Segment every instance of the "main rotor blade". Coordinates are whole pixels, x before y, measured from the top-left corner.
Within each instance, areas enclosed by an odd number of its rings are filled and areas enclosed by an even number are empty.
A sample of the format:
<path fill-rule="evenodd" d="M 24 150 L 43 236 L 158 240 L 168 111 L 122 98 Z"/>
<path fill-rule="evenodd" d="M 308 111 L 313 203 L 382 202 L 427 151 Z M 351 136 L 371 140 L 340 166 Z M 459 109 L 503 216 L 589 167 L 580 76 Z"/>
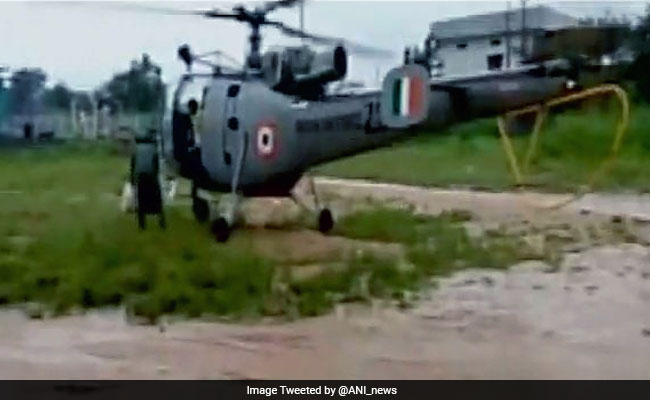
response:
<path fill-rule="evenodd" d="M 186 10 L 175 8 L 145 5 L 146 4 L 131 2 L 115 2 L 111 3 L 94 3 L 96 4 L 71 3 L 76 6 L 91 6 L 108 9 L 119 11 L 144 12 L 165 15 L 202 15 L 202 11 L 192 10 Z"/>
<path fill-rule="evenodd" d="M 146 5 L 141 3 L 131 3 L 127 2 L 121 3 L 97 3 L 92 6 L 97 6 L 118 11 L 144 12 L 162 15 L 180 15 L 201 16 L 209 18 L 236 18 L 236 15 L 230 12 L 220 10 L 215 8 L 208 10 L 194 10 L 155 6 Z"/>
<path fill-rule="evenodd" d="M 277 0 L 273 1 L 269 1 L 263 4 L 260 8 L 264 13 L 267 13 L 275 10 L 279 8 L 288 8 L 298 4 L 304 2 L 304 0 Z"/>
<path fill-rule="evenodd" d="M 237 19 L 239 15 L 231 12 L 225 12 L 218 9 L 210 9 L 212 10 L 203 11 L 201 15 L 208 18 L 218 18 Z"/>
<path fill-rule="evenodd" d="M 312 34 L 286 25 L 283 22 L 267 20 L 265 24 L 278 28 L 284 33 L 290 36 L 307 39 L 316 43 L 334 45 L 344 45 L 344 47 L 352 53 L 364 56 L 386 58 L 391 58 L 395 55 L 391 51 L 361 44 L 358 44 L 351 41 L 339 38 L 321 35 Z"/>

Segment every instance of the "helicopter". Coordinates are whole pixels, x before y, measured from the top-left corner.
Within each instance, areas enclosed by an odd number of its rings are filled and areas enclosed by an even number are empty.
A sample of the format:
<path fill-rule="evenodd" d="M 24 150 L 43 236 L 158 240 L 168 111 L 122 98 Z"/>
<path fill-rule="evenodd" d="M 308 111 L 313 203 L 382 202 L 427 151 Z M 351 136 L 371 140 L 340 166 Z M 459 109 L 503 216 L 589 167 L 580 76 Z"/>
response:
<path fill-rule="evenodd" d="M 294 189 L 298 181 L 306 175 L 315 207 L 308 207 L 315 214 L 318 230 L 326 234 L 334 227 L 334 214 L 319 199 L 308 170 L 316 165 L 386 145 L 417 133 L 414 127 L 426 127 L 432 132 L 462 121 L 501 114 L 509 110 L 541 102 L 580 88 L 579 77 L 566 62 L 553 60 L 475 76 L 449 79 L 433 79 L 431 57 L 435 40 L 426 38 L 423 51 L 406 51 L 403 62 L 387 74 L 380 89 L 349 93 L 327 92 L 328 84 L 345 79 L 350 51 L 375 56 L 386 56 L 386 51 L 336 38 L 309 33 L 268 18 L 277 8 L 297 6 L 301 0 L 281 0 L 267 2 L 253 8 L 238 5 L 229 10 L 177 11 L 206 18 L 229 20 L 248 25 L 250 29 L 245 65 L 234 67 L 209 61 L 208 57 L 221 54 L 216 52 L 196 56 L 187 44 L 178 48 L 178 56 L 188 69 L 180 79 L 162 119 L 160 131 L 155 140 L 142 141 L 134 156 L 135 174 L 160 174 L 156 158 L 158 152 L 167 172 L 191 181 L 192 212 L 199 222 L 210 221 L 211 232 L 220 243 L 228 240 L 236 221 L 240 202 L 243 197 L 289 197 L 301 205 L 306 204 L 296 196 Z M 321 51 L 307 45 L 261 50 L 262 27 L 275 28 L 285 35 L 327 47 Z M 205 192 L 228 193 L 222 198 L 221 209 L 214 216 Z M 152 205 L 140 202 L 136 208 L 141 218 Z M 192 67 L 199 64 L 209 67 L 209 72 L 193 72 Z"/>

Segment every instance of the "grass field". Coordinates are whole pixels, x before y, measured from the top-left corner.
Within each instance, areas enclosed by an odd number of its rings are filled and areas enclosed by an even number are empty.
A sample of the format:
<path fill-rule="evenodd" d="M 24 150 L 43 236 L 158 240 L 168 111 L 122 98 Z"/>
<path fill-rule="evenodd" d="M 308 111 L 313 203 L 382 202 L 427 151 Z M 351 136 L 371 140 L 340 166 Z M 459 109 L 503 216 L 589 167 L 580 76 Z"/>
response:
<path fill-rule="evenodd" d="M 468 266 L 505 267 L 521 256 L 516 240 L 473 241 L 469 239 L 456 216 L 446 215 L 436 218 L 413 217 L 409 212 L 378 209 L 345 217 L 335 229 L 338 236 L 402 244 L 406 252 L 406 259 L 361 253 L 351 257 L 335 254 L 322 263 L 340 265 L 307 279 L 294 279 L 289 272 L 292 265 L 251 251 L 251 231 L 241 230 L 226 244 L 216 244 L 206 228 L 194 222 L 188 207 L 168 207 L 169 231 L 163 232 L 156 228 L 143 232 L 137 231 L 134 216 L 119 212 L 117 197 L 127 170 L 127 161 L 105 147 L 80 144 L 45 148 L 0 150 L 0 304 L 28 304 L 27 310 L 36 317 L 92 307 L 126 305 L 129 311 L 152 321 L 164 314 L 179 314 L 194 317 L 207 315 L 237 317 L 316 315 L 328 311 L 336 302 L 366 300 L 377 297 L 403 301 L 407 292 L 426 282 L 429 276 Z"/>
<path fill-rule="evenodd" d="M 326 175 L 355 178 L 361 178 L 429 186 L 467 186 L 498 190 L 512 187 L 514 182 L 498 137 L 496 119 L 486 119 L 458 125 L 447 130 L 415 137 L 399 144 L 328 164 L 318 168 L 316 172 Z M 614 128 L 618 112 L 617 105 L 613 104 L 609 107 L 595 107 L 582 111 L 573 111 L 548 118 L 543 130 L 537 155 L 531 167 L 530 183 L 541 190 L 552 191 L 573 191 L 588 182 L 592 174 L 609 154 L 614 135 Z M 650 169 L 650 105 L 637 105 L 632 107 L 630 125 L 623 143 L 622 150 L 610 171 L 595 182 L 594 189 L 616 191 L 630 189 L 650 191 L 650 178 L 647 173 Z M 523 159 L 528 136 L 519 134 L 513 141 L 519 157 Z"/>
<path fill-rule="evenodd" d="M 206 228 L 195 224 L 188 207 L 169 207 L 167 214 L 170 230 L 137 231 L 134 216 L 119 212 L 117 196 L 127 172 L 127 160 L 102 145 L 79 144 L 31 149 L 0 148 L 0 304 L 29 304 L 28 311 L 35 316 L 110 305 L 125 305 L 130 312 L 152 321 L 163 315 L 248 317 L 318 315 L 342 301 L 366 301 L 372 298 L 386 298 L 404 305 L 430 277 L 470 266 L 502 268 L 530 255 L 520 238 L 501 234 L 471 239 L 461 225 L 464 217 L 454 214 L 423 218 L 401 210 L 373 209 L 342 218 L 333 234 L 353 240 L 397 244 L 404 250 L 401 257 L 359 251 L 352 256 L 335 253 L 323 259 L 309 260 L 322 266 L 318 274 L 299 279 L 291 273 L 296 263 L 255 251 L 253 232 L 240 229 L 227 244 L 216 244 Z M 398 145 L 323 166 L 317 172 L 330 175 L 369 178 L 423 185 L 467 185 L 498 189 L 510 186 L 511 180 L 492 119 L 465 124 L 439 134 L 419 137 Z M 535 182 L 548 190 L 572 190 L 585 181 L 588 174 L 606 154 L 615 117 L 607 113 L 592 111 L 559 116 L 548 123 L 535 164 Z M 615 169 L 601 183 L 602 188 L 649 190 L 650 136 L 644 132 L 650 124 L 650 107 L 634 108 L 629 134 Z M 521 148 L 524 138 L 516 138 L 516 145 Z"/>

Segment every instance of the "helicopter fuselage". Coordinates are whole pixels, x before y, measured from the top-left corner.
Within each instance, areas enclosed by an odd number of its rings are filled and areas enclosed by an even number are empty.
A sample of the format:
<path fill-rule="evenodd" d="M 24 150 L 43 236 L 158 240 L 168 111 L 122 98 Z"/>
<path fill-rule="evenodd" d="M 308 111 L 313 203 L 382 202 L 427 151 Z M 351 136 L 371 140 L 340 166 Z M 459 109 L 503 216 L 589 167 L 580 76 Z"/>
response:
<path fill-rule="evenodd" d="M 347 72 L 347 48 L 359 54 L 388 56 L 391 52 L 356 44 L 344 39 L 312 34 L 266 17 L 275 9 L 295 6 L 301 0 L 270 0 L 252 9 L 239 5 L 228 11 L 217 9 L 189 12 L 207 18 L 232 20 L 248 25 L 250 32 L 245 65 L 232 69 L 207 60 L 207 56 L 221 53 L 193 54 L 187 44 L 178 47 L 178 55 L 187 69 L 173 97 L 173 103 L 164 117 L 160 140 L 143 139 L 134 161 L 148 161 L 160 143 L 167 174 L 175 174 L 192 180 L 192 210 L 197 220 L 203 222 L 211 218 L 211 206 L 198 189 L 232 193 L 231 200 L 211 223 L 211 230 L 219 241 L 226 241 L 236 220 L 239 196 L 292 196 L 296 202 L 301 203 L 292 191 L 296 183 L 309 168 L 328 161 L 348 156 L 422 132 L 433 132 L 456 122 L 497 115 L 532 104 L 541 104 L 580 85 L 578 67 L 583 61 L 556 59 L 536 65 L 524 63 L 515 70 L 495 71 L 458 79 L 431 79 L 442 66 L 433 59 L 436 40 L 428 36 L 423 53 L 405 51 L 404 64 L 390 71 L 384 79 L 381 90 L 344 94 L 328 94 L 328 85 L 344 79 Z M 271 27 L 290 37 L 298 38 L 330 47 L 319 51 L 307 45 L 271 49 L 261 54 L 261 27 Z M 321 206 L 312 180 L 310 180 L 319 230 L 324 233 L 332 230 L 334 219 L 331 210 Z M 160 176 L 156 163 L 134 162 L 134 166 L 153 164 L 150 168 L 134 168 L 133 179 L 144 192 L 144 177 Z M 194 74 L 190 72 L 196 63 L 212 67 L 212 74 Z M 138 204 L 138 219 L 143 220 L 148 204 Z M 140 203 L 147 196 L 136 196 Z"/>
<path fill-rule="evenodd" d="M 400 132 L 385 129 L 381 124 L 379 114 L 380 100 L 379 92 L 362 95 L 340 96 L 329 96 L 320 101 L 305 101 L 273 91 L 262 80 L 243 80 L 227 77 L 212 78 L 203 91 L 203 98 L 193 124 L 198 139 L 194 156 L 201 161 L 195 164 L 205 171 L 182 167 L 174 144 L 178 144 L 173 137 L 186 134 L 174 130 L 173 117 L 182 111 L 175 110 L 165 120 L 163 147 L 165 158 L 175 171 L 190 179 L 195 179 L 200 186 L 206 189 L 221 191 L 229 191 L 238 164 L 242 164 L 237 183 L 243 193 L 253 195 L 286 195 L 303 173 L 311 166 L 384 144 Z"/>
<path fill-rule="evenodd" d="M 234 76 L 217 76 L 209 79 L 201 90 L 201 99 L 191 127 L 197 138 L 196 143 L 185 144 L 177 138 L 186 134 L 188 127 L 176 123 L 175 119 L 190 119 L 183 107 L 182 84 L 177 90 L 172 111 L 165 119 L 163 142 L 165 159 L 177 173 L 196 182 L 200 188 L 217 191 L 230 191 L 234 181 L 239 191 L 248 196 L 278 196 L 287 195 L 296 182 L 310 167 L 384 145 L 415 133 L 408 127 L 387 126 L 389 110 L 382 110 L 394 102 L 387 90 L 345 95 L 328 95 L 317 101 L 309 101 L 274 91 L 263 80 Z M 427 117 L 413 125 L 426 126 L 433 131 L 457 121 L 493 115 L 556 96 L 566 90 L 567 79 L 563 77 L 539 76 L 528 71 L 520 73 L 499 74 L 485 78 L 432 83 L 428 80 L 422 82 L 422 89 L 428 97 L 423 114 Z M 180 145 L 189 147 L 188 155 Z"/>

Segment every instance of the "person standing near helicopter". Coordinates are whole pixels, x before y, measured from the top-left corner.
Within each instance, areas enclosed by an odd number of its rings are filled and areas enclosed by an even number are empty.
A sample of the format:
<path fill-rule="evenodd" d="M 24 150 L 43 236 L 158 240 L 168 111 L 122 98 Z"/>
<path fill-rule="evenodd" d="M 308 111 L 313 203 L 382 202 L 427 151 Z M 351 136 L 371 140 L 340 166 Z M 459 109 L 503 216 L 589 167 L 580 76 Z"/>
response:
<path fill-rule="evenodd" d="M 158 215 L 159 222 L 159 226 L 164 229 L 166 227 L 166 223 L 162 205 L 163 205 L 161 185 L 159 179 L 160 174 L 159 159 L 155 130 L 150 130 L 146 136 L 136 138 L 135 150 L 131 160 L 130 177 L 131 186 L 135 189 L 136 211 L 138 222 L 140 229 L 146 229 L 146 215 Z"/>
<path fill-rule="evenodd" d="M 201 134 L 200 129 L 201 116 L 198 102 L 192 97 L 188 102 L 188 110 L 191 122 L 191 129 L 193 133 L 194 141 L 194 147 L 200 147 L 200 142 L 201 142 L 200 138 Z"/>

